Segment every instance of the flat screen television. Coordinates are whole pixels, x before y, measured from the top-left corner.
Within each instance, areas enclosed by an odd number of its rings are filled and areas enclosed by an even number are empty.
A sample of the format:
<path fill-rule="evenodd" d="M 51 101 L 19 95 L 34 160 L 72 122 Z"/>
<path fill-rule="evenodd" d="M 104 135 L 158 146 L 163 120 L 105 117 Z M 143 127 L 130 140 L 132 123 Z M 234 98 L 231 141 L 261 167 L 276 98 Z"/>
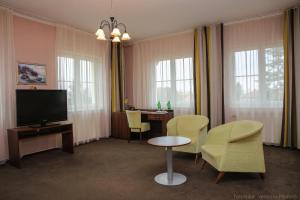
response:
<path fill-rule="evenodd" d="M 17 89 L 16 92 L 17 127 L 18 126 L 36 125 L 45 126 L 49 122 L 54 122 L 63 121 L 67 120 L 67 90 L 22 90 Z"/>

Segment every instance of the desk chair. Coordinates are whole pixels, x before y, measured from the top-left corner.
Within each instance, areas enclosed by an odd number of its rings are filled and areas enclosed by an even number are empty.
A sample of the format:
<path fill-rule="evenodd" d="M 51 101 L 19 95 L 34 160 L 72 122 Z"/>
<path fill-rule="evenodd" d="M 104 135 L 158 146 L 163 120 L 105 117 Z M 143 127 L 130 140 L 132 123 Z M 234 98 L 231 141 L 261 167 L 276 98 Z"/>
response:
<path fill-rule="evenodd" d="M 202 170 L 206 162 L 207 162 L 219 171 L 219 174 L 216 179 L 214 183 L 218 183 L 223 176 L 225 172 L 255 172 L 260 174 L 261 178 L 263 178 L 265 171 L 265 165 L 263 147 L 261 135 L 263 124 L 259 122 L 247 120 L 243 120 L 241 121 L 236 121 L 224 124 L 211 129 L 208 133 L 207 139 L 205 143 L 202 147 L 202 157 L 203 159 Z"/>
<path fill-rule="evenodd" d="M 126 114 L 129 128 L 130 128 L 130 134 L 128 138 L 128 142 L 130 142 L 132 132 L 133 133 L 139 133 L 140 143 L 142 140 L 142 134 L 150 131 L 150 123 L 146 122 L 142 122 L 141 119 L 141 111 L 132 111 L 126 110 Z"/>

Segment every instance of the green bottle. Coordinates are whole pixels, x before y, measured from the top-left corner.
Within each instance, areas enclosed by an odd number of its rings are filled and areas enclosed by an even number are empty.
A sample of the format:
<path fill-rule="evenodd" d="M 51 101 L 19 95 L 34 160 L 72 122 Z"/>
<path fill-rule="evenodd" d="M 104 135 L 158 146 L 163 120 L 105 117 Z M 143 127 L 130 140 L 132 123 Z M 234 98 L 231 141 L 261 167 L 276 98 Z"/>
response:
<path fill-rule="evenodd" d="M 157 104 L 157 108 L 160 112 L 161 108 L 161 104 L 159 100 Z"/>
<path fill-rule="evenodd" d="M 167 103 L 167 109 L 170 110 L 171 110 L 171 104 L 169 100 Z"/>

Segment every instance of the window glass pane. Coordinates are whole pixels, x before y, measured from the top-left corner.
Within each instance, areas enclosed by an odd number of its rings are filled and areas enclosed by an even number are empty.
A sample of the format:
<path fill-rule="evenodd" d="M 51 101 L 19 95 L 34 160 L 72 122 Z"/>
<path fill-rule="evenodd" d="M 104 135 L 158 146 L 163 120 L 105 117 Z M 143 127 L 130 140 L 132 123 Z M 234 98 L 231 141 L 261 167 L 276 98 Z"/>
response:
<path fill-rule="evenodd" d="M 284 87 L 284 57 L 283 48 L 281 47 L 276 47 L 272 48 L 266 48 L 265 51 L 265 79 L 266 89 L 265 98 L 268 100 L 278 104 L 281 105 L 282 103 Z"/>
<path fill-rule="evenodd" d="M 184 72 L 184 78 L 187 79 L 191 79 L 192 77 L 191 71 L 192 65 L 192 58 L 185 58 L 184 61 L 184 70 L 183 68 Z"/>
<path fill-rule="evenodd" d="M 238 76 L 245 76 L 246 74 L 246 61 L 245 52 L 236 52 L 235 55 L 235 75 Z"/>
<path fill-rule="evenodd" d="M 165 60 L 163 61 L 159 61 L 157 65 L 156 66 L 156 81 L 164 81 L 171 80 L 171 73 L 170 64 L 170 60 Z"/>
<path fill-rule="evenodd" d="M 162 79 L 161 72 L 162 74 L 161 67 L 161 61 L 157 63 L 159 64 L 156 65 L 156 81 L 162 81 Z"/>
<path fill-rule="evenodd" d="M 233 90 L 234 94 L 234 100 L 232 104 L 246 107 L 255 105 L 258 107 L 281 107 L 283 98 L 284 62 L 283 46 L 279 46 L 277 47 L 271 47 L 260 50 L 256 49 L 252 50 L 239 51 L 234 53 L 234 67 L 235 85 Z"/>
<path fill-rule="evenodd" d="M 183 79 L 183 59 L 176 59 L 175 63 L 176 69 L 176 80 L 179 80 Z"/>
<path fill-rule="evenodd" d="M 95 86 L 93 70 L 94 72 L 94 66 L 92 62 L 87 60 L 80 60 L 80 94 L 82 94 L 83 95 L 81 99 L 83 99 L 78 103 L 84 107 L 89 110 L 92 109 L 96 109 L 95 106 Z"/>
<path fill-rule="evenodd" d="M 167 65 L 166 61 L 163 61 L 162 64 L 162 74 L 163 80 L 167 80 Z"/>
<path fill-rule="evenodd" d="M 166 67 L 167 65 L 166 69 L 167 71 L 166 70 L 166 75 L 167 75 L 165 80 L 171 80 L 171 71 L 170 60 L 169 60 L 167 61 L 166 62 Z"/>
<path fill-rule="evenodd" d="M 61 81 L 73 81 L 74 79 L 74 59 L 66 57 L 58 57 L 58 80 Z"/>
<path fill-rule="evenodd" d="M 64 89 L 68 90 L 68 111 L 74 111 L 89 110 L 102 109 L 100 108 L 96 108 L 96 93 L 95 72 L 94 65 L 93 61 L 81 59 L 76 60 L 72 58 L 66 57 L 58 57 L 58 86 L 60 89 Z M 75 64 L 76 62 L 76 67 L 79 66 L 78 68 L 75 68 Z"/>
<path fill-rule="evenodd" d="M 161 82 L 157 82 L 156 94 L 157 98 L 156 98 L 157 100 L 155 101 L 161 101 L 161 104 L 165 105 L 170 99 L 171 93 L 171 82 L 169 81 L 165 81 Z"/>
<path fill-rule="evenodd" d="M 68 106 L 68 110 L 74 110 L 74 97 L 75 93 L 74 88 L 74 60 L 73 58 L 65 57 L 58 57 L 58 88 L 67 90 L 67 96 Z"/>
<path fill-rule="evenodd" d="M 162 93 L 162 86 L 161 82 L 157 82 L 156 85 L 156 100 L 157 102 L 160 98 L 162 94 L 161 91 Z"/>
<path fill-rule="evenodd" d="M 163 109 L 169 100 L 173 106 L 184 108 L 188 108 L 192 106 L 191 99 L 193 99 L 193 85 L 192 87 L 193 79 L 193 65 L 192 58 L 190 57 L 188 58 L 179 58 L 172 60 L 163 60 L 158 62 L 156 66 L 156 101 L 160 100 L 162 105 Z"/>
<path fill-rule="evenodd" d="M 192 81 L 190 80 L 184 80 L 180 81 L 176 81 L 176 105 L 180 107 L 190 107 L 191 105 L 191 98 L 194 98 L 191 96 L 192 92 L 192 87 L 191 85 Z"/>

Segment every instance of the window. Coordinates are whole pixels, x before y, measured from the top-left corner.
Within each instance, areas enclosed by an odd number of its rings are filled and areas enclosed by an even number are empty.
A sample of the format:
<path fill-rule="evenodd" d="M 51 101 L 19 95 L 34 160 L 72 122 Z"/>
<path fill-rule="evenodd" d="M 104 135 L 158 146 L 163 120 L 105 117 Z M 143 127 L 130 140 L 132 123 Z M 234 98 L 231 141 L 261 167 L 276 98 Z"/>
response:
<path fill-rule="evenodd" d="M 234 52 L 234 75 L 235 85 L 233 106 L 238 105 L 243 107 L 247 107 L 251 104 L 252 106 L 255 105 L 259 107 L 282 107 L 283 93 L 284 63 L 283 46 L 278 46 L 276 47 L 269 47 L 261 49 L 256 49 Z"/>
<path fill-rule="evenodd" d="M 83 95 L 86 95 L 84 99 L 83 98 L 79 98 L 79 104 L 82 105 L 91 105 L 88 107 L 93 108 L 95 107 L 95 87 L 94 66 L 93 62 L 85 60 L 80 60 L 80 66 L 79 68 L 80 70 L 79 74 L 80 78 L 79 82 L 80 86 L 79 88 L 80 92 L 79 93 Z"/>
<path fill-rule="evenodd" d="M 74 110 L 74 101 L 73 97 L 74 91 L 74 60 L 73 58 L 65 57 L 58 57 L 58 88 L 60 89 L 64 89 L 68 91 L 67 93 L 68 109 L 69 110 Z"/>
<path fill-rule="evenodd" d="M 68 111 L 92 110 L 97 110 L 96 103 L 96 96 L 95 91 L 96 93 L 95 80 L 95 70 L 94 63 L 88 60 L 82 59 L 78 60 L 68 57 L 58 57 L 58 86 L 60 89 L 64 89 L 68 90 Z"/>
<path fill-rule="evenodd" d="M 156 67 L 156 102 L 159 101 L 164 105 L 170 100 L 172 91 L 171 84 L 171 67 L 170 65 L 171 61 L 169 60 L 162 60 L 164 61 L 159 61 L 159 62 Z"/>
<path fill-rule="evenodd" d="M 176 72 L 176 103 L 178 107 L 190 107 L 193 102 L 191 99 L 195 98 L 192 96 L 194 91 L 193 90 L 193 67 L 192 58 L 183 58 L 181 59 L 177 59 L 175 60 Z"/>
<path fill-rule="evenodd" d="M 266 48 L 265 51 L 265 72 L 264 72 L 266 88 L 266 92 L 265 94 L 267 99 L 274 102 L 277 102 L 278 105 L 282 105 L 284 86 L 284 52 L 283 47 L 276 47 L 272 48 Z"/>
<path fill-rule="evenodd" d="M 156 102 L 160 101 L 163 107 L 170 100 L 172 105 L 178 108 L 188 108 L 193 107 L 193 67 L 192 58 L 180 58 L 172 60 L 165 60 L 159 61 L 156 67 Z"/>

